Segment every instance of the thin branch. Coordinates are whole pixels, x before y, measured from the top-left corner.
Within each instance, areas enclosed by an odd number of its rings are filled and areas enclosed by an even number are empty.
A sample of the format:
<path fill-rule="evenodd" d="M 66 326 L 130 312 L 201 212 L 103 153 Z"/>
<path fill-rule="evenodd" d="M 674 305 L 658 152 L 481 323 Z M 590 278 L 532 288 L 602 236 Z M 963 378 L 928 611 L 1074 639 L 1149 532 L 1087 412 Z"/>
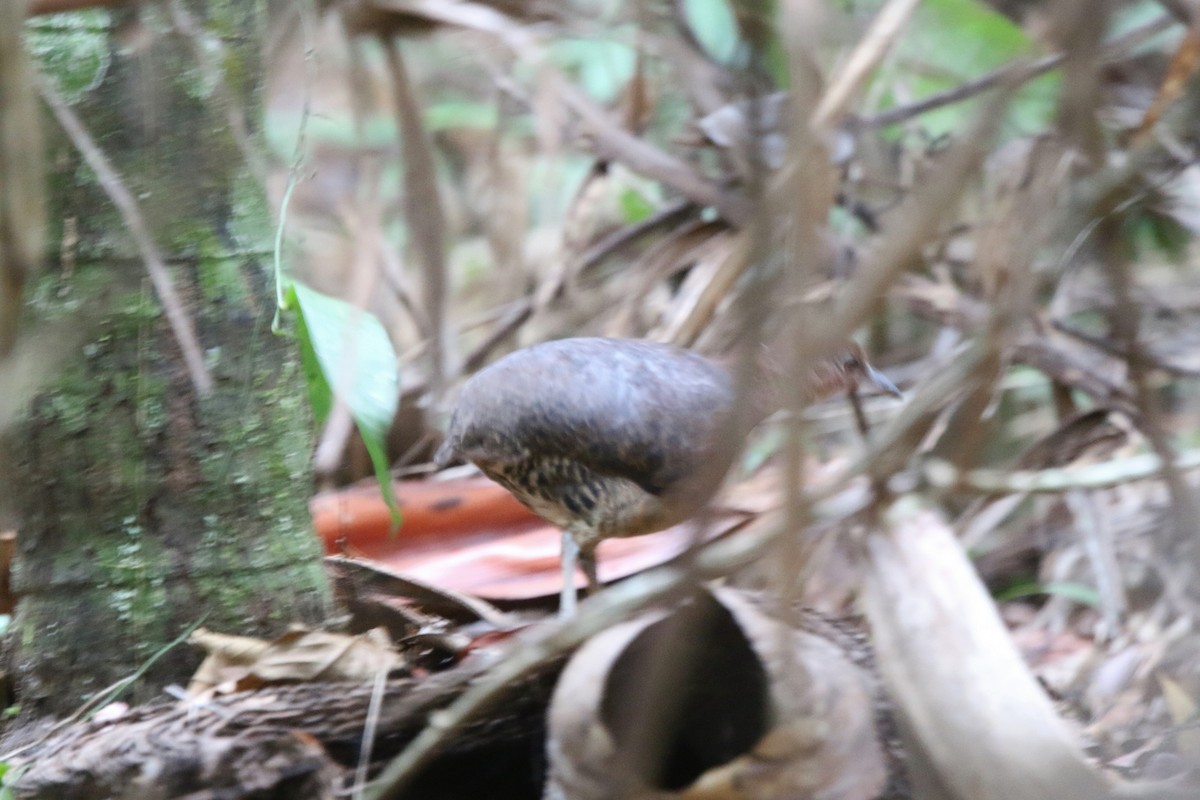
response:
<path fill-rule="evenodd" d="M 903 122 L 939 108 L 966 100 L 1001 86 L 1026 83 L 1059 67 L 1066 57 L 1066 53 L 1057 53 L 1036 60 L 1029 64 L 1007 64 L 976 79 L 944 91 L 936 93 L 910 104 L 893 108 L 875 115 L 858 118 L 855 123 L 858 127 L 868 129 L 882 127 Z M 1106 61 L 1117 58 L 1152 37 L 1176 25 L 1176 21 L 1171 15 L 1164 15 L 1111 41 L 1104 48 Z"/>
<path fill-rule="evenodd" d="M 362 735 L 358 763 L 356 768 L 352 795 L 352 800 L 362 800 L 368 776 L 372 750 L 374 746 L 384 697 L 387 685 L 387 669 L 377 669 L 375 676 L 373 688 Z"/>
<path fill-rule="evenodd" d="M 623 163 L 635 172 L 660 182 L 700 205 L 715 207 L 722 217 L 735 225 L 744 225 L 753 215 L 752 203 L 741 193 L 725 190 L 704 178 L 690 165 L 630 133 L 564 78 L 560 74 L 553 84 L 558 99 L 578 116 L 592 138 L 592 149 L 603 158 Z M 526 57 L 536 39 L 523 27 L 516 24 L 508 17 L 483 4 L 463 1 L 450 3 L 431 0 L 373 0 L 371 5 L 378 10 L 420 15 L 441 24 L 452 25 L 493 35 L 515 54 Z"/>
<path fill-rule="evenodd" d="M 36 79 L 40 94 L 72 142 L 96 175 L 101 186 L 117 208 L 141 255 L 174 336 L 179 345 L 192 383 L 198 395 L 204 398 L 214 390 L 214 383 L 192 324 L 175 289 L 163 258 L 154 242 L 138 204 L 115 170 L 70 107 L 58 94 L 52 83 L 45 75 L 37 74 Z"/>
<path fill-rule="evenodd" d="M 686 290 L 681 292 L 680 302 L 676 303 L 672 314 L 665 322 L 662 339 L 683 347 L 691 347 L 712 320 L 721 301 L 729 295 L 742 277 L 754 263 L 761 237 L 755 235 L 748 229 L 737 233 L 725 248 L 714 248 L 701 261 L 701 268 L 692 270 L 685 283 Z"/>
<path fill-rule="evenodd" d="M 919 255 L 922 247 L 928 242 L 966 187 L 987 154 L 1016 86 L 1023 81 L 1022 69 L 1030 69 L 1028 64 L 1014 66 L 1012 82 L 991 98 L 978 116 L 973 126 L 942 158 L 938 170 L 914 190 L 897 211 L 873 246 L 871 256 L 860 268 L 852 285 L 847 288 L 835 303 L 833 317 L 825 328 L 818 352 L 849 335 L 875 308 L 879 299 L 899 276 Z"/>
<path fill-rule="evenodd" d="M 580 255 L 577 264 L 578 273 L 582 279 L 594 267 L 602 262 L 612 254 L 660 227 L 671 228 L 676 226 L 697 210 L 695 204 L 688 200 L 678 200 L 665 206 L 643 220 L 619 229 L 603 237 Z"/>
<path fill-rule="evenodd" d="M 1154 99 L 1146 110 L 1141 123 L 1134 134 L 1134 141 L 1147 137 L 1153 132 L 1166 110 L 1178 101 L 1188 89 L 1200 63 L 1200 16 L 1197 21 L 1188 26 L 1186 34 L 1174 53 L 1167 67 L 1164 78 Z"/>
<path fill-rule="evenodd" d="M 746 197 L 738 192 L 725 190 L 698 174 L 692 166 L 631 134 L 611 119 L 608 114 L 564 79 L 555 81 L 555 92 L 562 103 L 577 115 L 593 139 L 592 149 L 604 158 L 622 163 L 635 172 L 660 182 L 700 205 L 713 207 L 730 223 L 739 226 L 746 224 L 752 217 L 752 205 Z"/>
<path fill-rule="evenodd" d="M 428 320 L 429 385 L 435 395 L 440 394 L 447 375 L 447 299 L 448 293 L 446 271 L 445 220 L 438 188 L 433 147 L 422 122 L 422 114 L 397 41 L 394 37 L 383 37 L 381 41 L 389 74 L 398 129 L 401 135 L 404 172 L 405 203 L 409 240 L 413 243 L 424 273 L 424 313 Z"/>
<path fill-rule="evenodd" d="M 1112 488 L 1136 480 L 1163 479 L 1168 471 L 1163 459 L 1153 452 L 1084 466 L 1030 471 L 1023 470 L 1011 471 L 984 469 L 961 471 L 945 461 L 938 459 L 927 461 L 922 468 L 922 475 L 931 487 L 947 490 L 965 490 L 989 494 L 1046 493 L 1060 493 L 1074 490 Z M 1188 450 L 1176 455 L 1170 468 L 1180 472 L 1200 469 L 1200 450 Z"/>
<path fill-rule="evenodd" d="M 1104 336 L 1094 335 L 1074 326 L 1070 322 L 1060 319 L 1053 319 L 1050 324 L 1056 330 L 1112 357 L 1128 360 L 1132 355 L 1122 344 Z M 1147 346 L 1140 355 L 1147 361 L 1148 365 L 1176 377 L 1193 379 L 1200 378 L 1200 368 L 1169 362 L 1166 357 L 1148 349 Z"/>
<path fill-rule="evenodd" d="M 492 351 L 512 335 L 532 316 L 533 308 L 532 301 L 527 298 L 521 298 L 504 314 L 480 344 L 473 349 L 464 360 L 462 373 L 471 373 L 481 368 L 489 357 Z"/>
<path fill-rule="evenodd" d="M 316 78 L 316 55 L 313 47 L 312 14 L 313 10 L 310 2 L 303 0 L 295 6 L 300 17 L 300 29 L 304 47 L 304 97 L 287 182 L 280 205 L 273 247 L 273 266 L 276 295 L 276 310 L 272 323 L 272 330 L 278 333 L 281 327 L 281 311 L 286 309 L 285 280 L 282 262 L 283 243 L 291 200 L 299 179 L 300 170 L 303 165 L 307 151 L 307 128 L 311 113 L 313 90 Z"/>
<path fill-rule="evenodd" d="M 379 11 L 419 16 L 437 24 L 460 27 L 496 35 L 502 38 L 508 46 L 519 52 L 531 44 L 532 36 L 524 27 L 515 23 L 509 16 L 486 4 L 461 0 L 450 2 L 443 0 L 370 0 L 369 5 Z"/>
<path fill-rule="evenodd" d="M 1008 64 L 975 80 L 966 82 L 950 89 L 936 93 L 910 104 L 893 108 L 875 115 L 861 118 L 856 122 L 860 127 L 870 129 L 900 123 L 945 106 L 961 102 L 1001 86 L 1019 77 L 1022 82 L 1030 81 L 1057 68 L 1065 58 L 1065 54 L 1060 53 L 1041 58 L 1028 65 Z"/>
<path fill-rule="evenodd" d="M 1187 0 L 1158 0 L 1159 4 L 1180 22 L 1188 25 L 1192 24 L 1198 15 L 1198 10 L 1196 4 Z"/>
<path fill-rule="evenodd" d="M 920 0 L 892 0 L 878 12 L 864 36 L 834 80 L 821 98 L 813 114 L 812 126 L 819 136 L 829 133 L 847 111 L 854 97 L 866 83 L 872 72 L 891 48 L 917 6 Z"/>

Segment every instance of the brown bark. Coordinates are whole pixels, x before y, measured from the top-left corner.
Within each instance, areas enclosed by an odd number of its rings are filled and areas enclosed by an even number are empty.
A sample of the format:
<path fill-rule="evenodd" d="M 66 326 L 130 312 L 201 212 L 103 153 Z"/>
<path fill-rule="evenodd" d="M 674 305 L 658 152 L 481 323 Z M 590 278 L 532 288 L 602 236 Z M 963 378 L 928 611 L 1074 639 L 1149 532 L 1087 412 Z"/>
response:
<path fill-rule="evenodd" d="M 130 5 L 133 0 L 31 0 L 26 13 L 30 16 L 35 16 L 98 8 L 109 8 Z"/>
<path fill-rule="evenodd" d="M 311 426 L 298 363 L 290 342 L 270 334 L 271 298 L 262 280 L 245 279 L 256 290 L 242 301 L 192 302 L 203 344 L 217 361 L 217 389 L 208 399 L 197 401 L 177 347 L 148 292 L 83 294 L 86 279 L 104 280 L 102 275 L 76 276 L 67 291 L 73 303 L 114 307 L 94 324 L 80 353 L 53 385 L 35 399 L 28 419 L 11 435 L 11 477 L 5 500 L 18 520 L 19 537 L 14 579 L 18 652 L 12 663 L 23 710 L 62 713 L 73 710 L 85 697 L 134 672 L 195 622 L 247 634 L 275 635 L 291 621 L 317 622 L 327 607 L 319 550 L 306 510 Z M 199 660 L 195 654 L 179 648 L 164 654 L 145 672 L 134 700 L 150 698 L 166 683 L 182 681 Z M 199 270 L 178 271 L 175 278 L 195 297 Z"/>
<path fill-rule="evenodd" d="M 22 754 L 18 763 L 30 765 L 12 787 L 16 797 L 28 800 L 89 800 L 146 796 L 138 793 L 151 785 L 159 796 L 248 797 L 288 800 L 327 799 L 336 780 L 348 774 L 358 761 L 372 690 L 370 685 L 317 683 L 275 687 L 221 697 L 200 705 L 161 704 L 136 710 L 118 721 L 80 724 Z M 464 798 L 537 798 L 544 710 L 561 662 L 514 687 L 509 698 L 459 734 L 454 745 L 413 787 L 413 797 Z M 391 757 L 424 727 L 430 712 L 448 703 L 481 673 L 482 659 L 420 681 L 405 679 L 387 683 L 371 755 L 377 761 Z"/>
<path fill-rule="evenodd" d="M 146 666 L 131 696 L 135 702 L 154 696 L 163 685 L 184 680 L 200 658 L 169 644 L 196 622 L 248 634 L 277 634 L 291 621 L 317 622 L 325 613 L 328 594 L 306 508 L 312 426 L 295 344 L 270 332 L 274 301 L 264 267 L 251 258 L 228 252 L 236 181 L 245 170 L 221 110 L 205 99 L 190 51 L 171 35 L 158 35 L 131 48 L 114 39 L 118 27 L 90 34 L 110 48 L 102 82 L 71 101 L 75 117 L 111 168 L 106 182 L 95 178 L 95 161 L 80 157 L 80 137 L 65 138 L 59 126 L 47 126 L 51 221 L 62 227 L 60 270 L 25 288 L 28 348 L 43 354 L 42 389 L 0 448 L 0 524 L 19 532 L 12 586 L 18 598 L 9 664 L 24 713 L 69 713 L 83 699 Z M 178 295 L 176 309 L 196 330 L 199 356 L 216 380 L 215 392 L 198 399 L 159 300 L 164 273 Z M 122 256 L 137 251 L 113 205 L 113 180 L 145 222 L 139 235 L 165 254 L 154 289 L 145 277 L 148 265 Z M 230 91 L 251 108 L 259 48 L 251 41 L 230 46 L 224 57 L 250 77 Z M 231 9 L 213 4 L 208 10 L 233 26 L 254 16 L 255 3 Z M 48 84 L 70 83 L 48 71 Z"/>

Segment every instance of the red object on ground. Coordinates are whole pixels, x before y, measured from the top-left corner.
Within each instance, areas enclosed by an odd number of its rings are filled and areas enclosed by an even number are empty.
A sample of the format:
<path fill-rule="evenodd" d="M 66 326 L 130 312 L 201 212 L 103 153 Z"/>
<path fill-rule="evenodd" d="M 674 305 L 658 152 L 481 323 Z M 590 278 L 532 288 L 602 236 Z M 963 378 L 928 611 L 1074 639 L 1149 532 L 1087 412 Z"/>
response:
<path fill-rule="evenodd" d="M 514 600 L 556 596 L 561 588 L 560 567 L 561 530 L 542 521 L 500 486 L 483 477 L 444 480 L 396 481 L 393 486 L 403 519 L 400 528 L 393 532 L 391 515 L 374 480 L 314 496 L 309 504 L 315 527 L 328 553 L 366 558 L 430 584 L 491 599 Z M 634 538 L 606 540 L 597 551 L 601 581 L 613 581 L 664 562 L 684 551 L 693 542 L 692 526 L 685 524 L 654 534 Z M 577 585 L 585 585 L 581 575 Z"/>

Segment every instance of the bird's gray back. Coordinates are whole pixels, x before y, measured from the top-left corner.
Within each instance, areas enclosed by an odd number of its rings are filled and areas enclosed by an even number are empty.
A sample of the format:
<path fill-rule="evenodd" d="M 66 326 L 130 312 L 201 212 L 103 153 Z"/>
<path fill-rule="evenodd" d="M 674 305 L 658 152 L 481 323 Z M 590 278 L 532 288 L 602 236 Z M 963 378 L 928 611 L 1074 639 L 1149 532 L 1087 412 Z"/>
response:
<path fill-rule="evenodd" d="M 721 367 L 697 354 L 670 346 L 641 340 L 578 338 L 547 342 L 515 352 L 476 374 L 464 385 L 448 436 L 452 446 L 470 461 L 500 463 L 529 457 L 578 459 L 596 472 L 626 477 L 657 494 L 711 456 L 719 432 L 729 419 L 735 402 L 731 376 Z"/>

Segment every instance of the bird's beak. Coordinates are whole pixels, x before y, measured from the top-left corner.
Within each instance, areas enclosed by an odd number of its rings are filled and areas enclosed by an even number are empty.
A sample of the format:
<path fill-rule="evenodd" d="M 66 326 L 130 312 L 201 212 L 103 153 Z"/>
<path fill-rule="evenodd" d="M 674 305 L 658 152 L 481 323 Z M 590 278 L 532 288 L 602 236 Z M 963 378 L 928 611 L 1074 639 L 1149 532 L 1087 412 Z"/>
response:
<path fill-rule="evenodd" d="M 874 367 L 867 363 L 863 363 L 865 375 L 869 382 L 884 392 L 899 398 L 903 398 L 903 394 L 898 388 L 888 377 Z"/>

